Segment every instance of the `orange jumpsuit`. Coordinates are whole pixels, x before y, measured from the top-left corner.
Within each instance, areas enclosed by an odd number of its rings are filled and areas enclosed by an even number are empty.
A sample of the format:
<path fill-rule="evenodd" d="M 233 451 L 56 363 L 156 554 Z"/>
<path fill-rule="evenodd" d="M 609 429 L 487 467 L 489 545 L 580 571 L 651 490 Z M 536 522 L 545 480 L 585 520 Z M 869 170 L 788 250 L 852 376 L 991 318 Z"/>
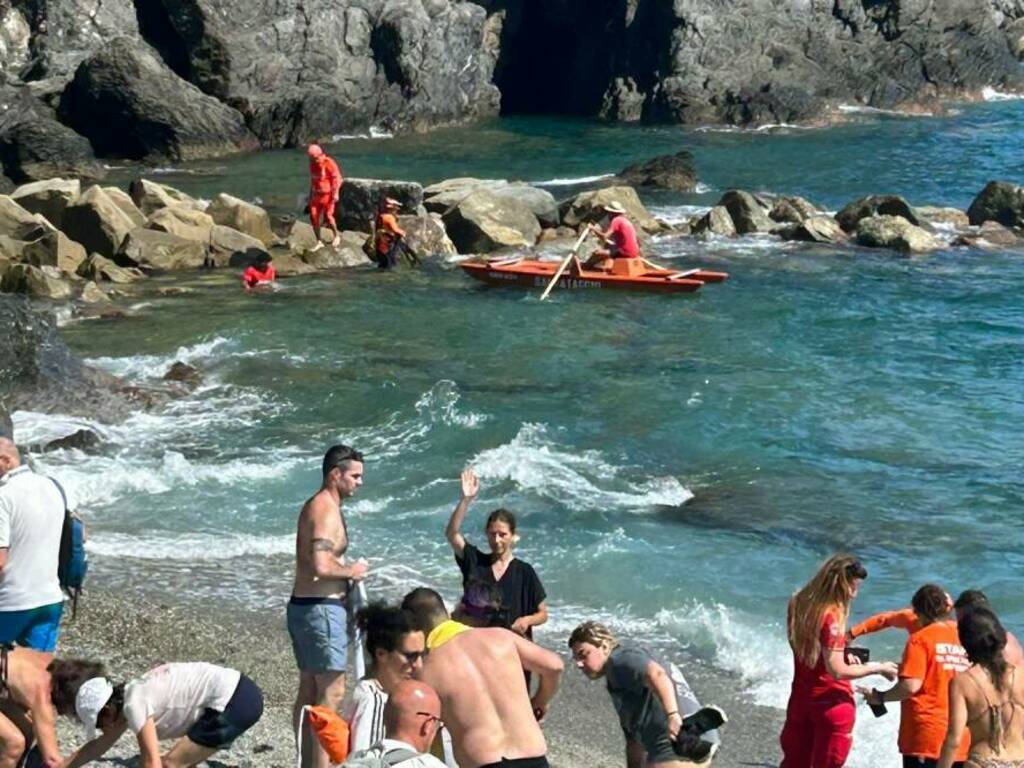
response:
<path fill-rule="evenodd" d="M 342 175 L 338 165 L 334 160 L 326 155 L 321 156 L 310 160 L 310 174 L 311 180 L 309 204 L 309 212 L 312 225 L 317 232 L 324 217 L 331 228 L 336 230 L 336 223 L 334 211 L 336 199 L 342 184 Z"/>

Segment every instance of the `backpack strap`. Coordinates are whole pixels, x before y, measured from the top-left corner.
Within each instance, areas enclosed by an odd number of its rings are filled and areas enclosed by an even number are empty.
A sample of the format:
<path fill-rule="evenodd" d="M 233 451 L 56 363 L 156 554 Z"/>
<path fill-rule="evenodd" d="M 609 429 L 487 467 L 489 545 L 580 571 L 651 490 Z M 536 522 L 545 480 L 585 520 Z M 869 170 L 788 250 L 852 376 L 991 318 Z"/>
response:
<path fill-rule="evenodd" d="M 388 751 L 383 756 L 384 763 L 388 766 L 395 766 L 401 763 L 419 756 L 417 752 L 403 747 L 399 747 Z"/>
<path fill-rule="evenodd" d="M 46 476 L 56 487 L 61 496 L 65 511 L 66 512 L 70 512 L 68 503 L 68 499 L 66 493 L 60 483 L 54 478 L 50 476 Z"/>

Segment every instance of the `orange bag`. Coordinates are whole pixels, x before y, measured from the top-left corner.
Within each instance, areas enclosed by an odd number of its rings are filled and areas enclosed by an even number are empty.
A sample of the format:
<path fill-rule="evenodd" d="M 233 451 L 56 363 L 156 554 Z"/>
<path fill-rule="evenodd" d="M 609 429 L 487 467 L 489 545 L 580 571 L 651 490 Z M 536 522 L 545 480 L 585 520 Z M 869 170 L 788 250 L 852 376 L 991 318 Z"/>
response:
<path fill-rule="evenodd" d="M 306 716 L 320 744 L 327 754 L 331 763 L 335 765 L 343 763 L 349 754 L 349 744 L 350 738 L 349 725 L 339 714 L 329 707 L 321 706 L 306 706 Z"/>

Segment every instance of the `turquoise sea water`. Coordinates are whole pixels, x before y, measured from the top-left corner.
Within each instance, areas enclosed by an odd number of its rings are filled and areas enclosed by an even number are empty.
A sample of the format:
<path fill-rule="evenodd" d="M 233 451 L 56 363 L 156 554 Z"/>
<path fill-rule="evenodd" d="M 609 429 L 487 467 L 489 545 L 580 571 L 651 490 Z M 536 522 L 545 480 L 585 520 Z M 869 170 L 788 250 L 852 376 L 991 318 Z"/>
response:
<path fill-rule="evenodd" d="M 595 618 L 739 675 L 753 700 L 783 707 L 791 669 L 782 628 L 786 599 L 826 555 L 843 548 L 861 555 L 870 573 L 854 614 L 906 605 L 917 586 L 934 579 L 951 591 L 982 586 L 1011 626 L 1024 630 L 1024 599 L 1019 588 L 1024 406 L 1024 258 L 1018 253 L 946 250 L 913 260 L 865 250 L 833 250 L 752 238 L 732 241 L 661 240 L 654 247 L 659 258 L 730 271 L 731 280 L 686 297 L 562 293 L 542 305 L 534 294 L 478 287 L 451 264 L 386 275 L 363 269 L 291 280 L 272 296 L 242 296 L 232 275 L 188 282 L 196 293 L 151 300 L 127 321 L 69 324 L 63 333 L 79 355 L 137 382 L 160 376 L 176 358 L 199 366 L 207 380 L 196 393 L 156 413 L 130 415 L 124 425 L 103 428 L 109 447 L 101 457 L 52 453 L 43 464 L 61 477 L 92 519 L 96 578 L 190 600 L 201 599 L 217 610 L 239 606 L 281 611 L 290 585 L 294 521 L 300 504 L 317 486 L 320 455 L 332 441 L 352 442 L 367 454 L 366 485 L 348 507 L 354 553 L 370 558 L 372 592 L 395 597 L 415 583 L 431 583 L 455 601 L 459 580 L 442 534 L 464 464 L 474 464 L 484 485 L 466 528 L 476 534 L 487 511 L 501 503 L 520 513 L 520 555 L 535 565 L 548 591 L 553 619 L 538 637 L 559 647 L 578 619 Z M 412 138 L 341 140 L 333 147 L 348 174 L 432 181 L 461 174 L 557 182 L 613 172 L 632 159 L 685 148 L 693 151 L 705 192 L 647 199 L 662 216 L 681 218 L 732 187 L 802 194 L 831 210 L 862 194 L 897 192 L 917 203 L 965 206 L 990 177 L 1021 181 L 1022 103 L 966 106 L 957 114 L 927 119 L 864 115 L 841 127 L 737 133 L 519 118 Z M 304 189 L 304 164 L 297 150 L 202 164 L 165 177 L 195 195 L 230 191 L 287 212 Z M 885 765 L 892 757 L 892 724 L 862 717 L 853 765 Z M 15 423 L 25 436 L 60 430 L 61 418 L 19 413 Z M 898 655 L 904 638 L 894 635 L 871 643 L 881 657 Z"/>

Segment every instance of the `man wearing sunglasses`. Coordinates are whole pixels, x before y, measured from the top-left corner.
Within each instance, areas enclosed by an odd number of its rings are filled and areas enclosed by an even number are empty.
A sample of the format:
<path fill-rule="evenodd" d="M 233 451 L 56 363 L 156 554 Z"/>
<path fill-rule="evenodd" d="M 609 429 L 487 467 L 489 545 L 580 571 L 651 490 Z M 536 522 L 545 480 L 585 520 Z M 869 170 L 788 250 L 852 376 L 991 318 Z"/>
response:
<path fill-rule="evenodd" d="M 345 765 L 354 768 L 364 764 L 395 766 L 400 765 L 404 768 L 445 768 L 445 764 L 428 752 L 438 730 L 441 725 L 441 704 L 438 695 L 429 685 L 413 680 L 407 680 L 398 684 L 389 697 L 384 709 L 384 724 L 387 737 L 368 750 L 350 757 Z"/>

